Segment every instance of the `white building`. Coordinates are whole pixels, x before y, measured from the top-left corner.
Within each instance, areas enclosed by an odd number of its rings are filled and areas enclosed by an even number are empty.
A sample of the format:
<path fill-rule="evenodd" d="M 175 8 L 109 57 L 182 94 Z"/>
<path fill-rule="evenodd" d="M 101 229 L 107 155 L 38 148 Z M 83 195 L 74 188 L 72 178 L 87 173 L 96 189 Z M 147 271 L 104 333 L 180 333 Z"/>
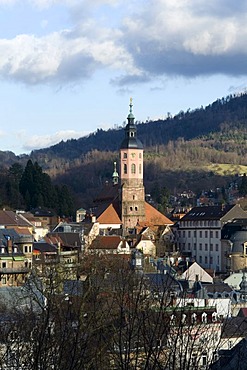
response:
<path fill-rule="evenodd" d="M 247 213 L 238 205 L 227 205 L 225 206 L 210 206 L 194 207 L 177 223 L 176 238 L 177 247 L 183 255 L 193 258 L 196 261 L 203 267 L 212 269 L 216 271 L 226 271 L 227 262 L 226 261 L 225 251 L 221 243 L 221 231 L 224 224 L 237 218 L 247 218 Z"/>

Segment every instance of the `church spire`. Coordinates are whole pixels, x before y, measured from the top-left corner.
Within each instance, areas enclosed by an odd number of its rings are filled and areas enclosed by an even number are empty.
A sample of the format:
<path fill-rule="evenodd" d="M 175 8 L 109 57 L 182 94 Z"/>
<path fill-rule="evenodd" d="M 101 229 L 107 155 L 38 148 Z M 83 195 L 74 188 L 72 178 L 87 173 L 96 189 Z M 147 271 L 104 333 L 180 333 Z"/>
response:
<path fill-rule="evenodd" d="M 118 165 L 116 164 L 118 163 L 114 162 L 114 171 L 112 176 L 112 180 L 113 184 L 114 185 L 118 184 L 119 177 L 116 166 Z"/>
<path fill-rule="evenodd" d="M 129 110 L 129 114 L 127 118 L 129 123 L 130 123 L 130 119 L 131 121 L 132 119 L 134 124 L 134 120 L 135 118 L 132 111 L 133 105 L 133 100 L 131 96 L 130 100 L 130 104 L 129 105 L 130 109 Z"/>
<path fill-rule="evenodd" d="M 125 137 L 121 144 L 120 150 L 121 149 L 125 149 L 129 148 L 136 149 L 143 149 L 143 145 L 139 139 L 137 137 L 137 131 L 135 123 L 135 118 L 132 111 L 133 107 L 133 102 L 132 98 L 130 98 L 129 111 L 129 113 L 127 117 L 128 122 L 125 128 Z"/>

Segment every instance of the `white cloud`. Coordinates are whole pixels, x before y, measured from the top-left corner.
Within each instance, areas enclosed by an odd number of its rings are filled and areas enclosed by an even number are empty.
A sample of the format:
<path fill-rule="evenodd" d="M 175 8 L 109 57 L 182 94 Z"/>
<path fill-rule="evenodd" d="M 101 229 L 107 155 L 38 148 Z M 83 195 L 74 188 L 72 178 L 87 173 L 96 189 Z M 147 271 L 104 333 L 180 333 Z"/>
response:
<path fill-rule="evenodd" d="M 24 152 L 25 151 L 32 151 L 32 150 L 44 148 L 49 147 L 58 143 L 62 141 L 63 140 L 65 141 L 71 139 L 77 139 L 84 136 L 90 134 L 87 131 L 77 132 L 73 130 L 65 130 L 63 131 L 59 131 L 55 133 L 52 135 L 34 135 L 30 137 L 22 137 L 23 143 L 22 147 Z"/>
<path fill-rule="evenodd" d="M 130 15 L 124 21 L 125 46 L 132 56 L 137 68 L 153 75 L 159 76 L 169 74 L 193 76 L 218 73 L 234 75 L 247 74 L 247 65 L 245 61 L 247 54 L 247 47 L 246 43 L 247 33 L 246 25 L 247 19 L 247 0 L 234 4 L 228 0 L 224 2 L 216 0 L 212 4 L 205 0 L 181 0 L 177 1 L 169 0 L 152 0 L 138 15 L 137 13 L 134 20 Z"/>
<path fill-rule="evenodd" d="M 168 75 L 192 76 L 216 74 L 247 75 L 247 41 L 247 0 L 235 3 L 230 0 L 215 0 L 211 2 L 204 0 L 140 0 L 129 3 L 123 8 L 123 0 L 52 0 L 25 0 L 30 4 L 40 8 L 64 5 L 74 25 L 71 29 L 65 29 L 40 37 L 28 34 L 17 35 L 12 39 L 0 39 L 0 78 L 9 79 L 27 84 L 52 83 L 59 85 L 67 83 L 75 83 L 91 77 L 96 70 L 104 68 L 113 69 L 119 72 L 119 78 L 114 81 L 121 86 L 146 82 L 153 78 Z M 112 18 L 118 14 L 117 23 L 110 27 Z M 0 5 L 13 3 L 14 1 L 0 0 Z M 43 27 L 47 24 L 45 20 Z"/>

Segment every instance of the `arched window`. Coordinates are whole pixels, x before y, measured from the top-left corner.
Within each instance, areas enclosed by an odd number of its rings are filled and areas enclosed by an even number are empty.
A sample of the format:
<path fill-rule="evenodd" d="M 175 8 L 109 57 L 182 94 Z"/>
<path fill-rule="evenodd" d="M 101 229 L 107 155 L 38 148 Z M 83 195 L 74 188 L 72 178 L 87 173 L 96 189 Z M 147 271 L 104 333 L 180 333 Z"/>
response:
<path fill-rule="evenodd" d="M 134 174 L 136 173 L 136 165 L 135 164 L 131 164 L 131 173 Z"/>
<path fill-rule="evenodd" d="M 203 323 L 207 323 L 207 315 L 205 312 L 203 313 L 201 318 Z"/>
<path fill-rule="evenodd" d="M 127 164 L 124 164 L 124 174 L 127 174 Z"/>
<path fill-rule="evenodd" d="M 193 313 L 191 316 L 191 321 L 192 323 L 196 323 L 197 319 L 197 317 L 196 313 Z"/>
<path fill-rule="evenodd" d="M 212 321 L 215 322 L 217 321 L 217 314 L 215 311 L 212 315 Z"/>

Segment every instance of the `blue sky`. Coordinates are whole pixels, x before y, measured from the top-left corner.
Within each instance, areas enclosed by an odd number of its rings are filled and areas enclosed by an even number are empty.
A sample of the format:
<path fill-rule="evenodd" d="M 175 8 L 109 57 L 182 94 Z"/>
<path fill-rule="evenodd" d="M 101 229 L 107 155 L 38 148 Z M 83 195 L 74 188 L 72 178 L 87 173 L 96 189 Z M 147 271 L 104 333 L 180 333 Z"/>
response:
<path fill-rule="evenodd" d="M 9 150 L 17 154 L 28 153 L 32 150 L 47 147 L 64 140 L 81 137 L 100 128 L 106 129 L 123 124 L 127 117 L 129 98 L 133 96 L 134 112 L 137 122 L 149 119 L 165 118 L 168 112 L 174 115 L 180 111 L 208 105 L 218 98 L 224 97 L 230 94 L 247 91 L 247 0 L 236 2 L 229 0 L 87 0 L 0 0 L 0 150 Z"/>

